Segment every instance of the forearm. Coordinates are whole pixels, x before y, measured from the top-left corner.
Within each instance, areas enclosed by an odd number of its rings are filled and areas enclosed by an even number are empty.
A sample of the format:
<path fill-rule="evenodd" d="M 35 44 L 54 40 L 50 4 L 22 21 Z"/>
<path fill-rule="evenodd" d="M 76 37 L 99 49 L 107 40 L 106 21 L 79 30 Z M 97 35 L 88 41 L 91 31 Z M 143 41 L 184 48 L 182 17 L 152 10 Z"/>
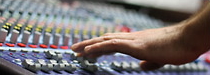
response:
<path fill-rule="evenodd" d="M 200 53 L 200 54 L 209 50 L 210 48 L 210 3 L 208 3 L 208 5 L 200 12 L 193 17 L 183 23 L 186 24 L 183 27 L 183 35 L 182 33 L 183 38 L 182 42 L 187 46 L 189 46 L 189 49 L 193 49 L 199 51 Z"/>

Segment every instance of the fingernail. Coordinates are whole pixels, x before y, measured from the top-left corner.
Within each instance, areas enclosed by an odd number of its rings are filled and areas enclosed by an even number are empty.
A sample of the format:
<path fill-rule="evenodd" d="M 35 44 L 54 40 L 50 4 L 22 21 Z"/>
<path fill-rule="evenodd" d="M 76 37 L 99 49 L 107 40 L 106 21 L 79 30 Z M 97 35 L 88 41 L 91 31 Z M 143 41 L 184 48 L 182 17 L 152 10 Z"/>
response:
<path fill-rule="evenodd" d="M 90 50 L 91 46 L 86 46 L 84 50 L 86 51 L 84 52 L 88 52 Z"/>
<path fill-rule="evenodd" d="M 77 46 L 77 44 L 75 44 L 71 46 L 71 49 L 75 49 Z"/>
<path fill-rule="evenodd" d="M 76 56 L 78 57 L 82 57 L 84 55 L 81 53 L 77 53 Z"/>

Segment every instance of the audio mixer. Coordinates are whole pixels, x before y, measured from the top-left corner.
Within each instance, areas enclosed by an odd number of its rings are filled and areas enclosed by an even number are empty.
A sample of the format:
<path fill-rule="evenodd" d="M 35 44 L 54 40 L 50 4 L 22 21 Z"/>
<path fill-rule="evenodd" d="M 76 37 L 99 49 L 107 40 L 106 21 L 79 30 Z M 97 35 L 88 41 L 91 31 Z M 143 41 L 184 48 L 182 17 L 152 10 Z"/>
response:
<path fill-rule="evenodd" d="M 193 62 L 181 65 L 166 65 L 158 70 L 152 71 L 142 71 L 139 65 L 140 60 L 134 58 L 125 54 L 120 53 L 116 53 L 111 55 L 105 55 L 100 57 L 96 59 L 83 57 L 76 57 L 75 53 L 70 49 L 71 45 L 78 42 L 100 36 L 106 33 L 123 32 L 130 32 L 153 28 L 163 27 L 166 23 L 160 20 L 150 17 L 149 17 L 147 13 L 142 13 L 137 11 L 126 9 L 121 6 L 103 2 L 87 1 L 83 0 L 79 1 L 75 1 L 71 3 L 67 3 L 57 0 L 0 0 L 0 72 L 16 75 L 55 75 L 59 74 L 64 75 L 127 75 L 210 75 L 209 64 L 203 61 L 210 62 L 210 58 L 208 55 L 209 53 L 205 54 L 195 61 Z M 207 59 L 204 60 L 205 56 Z"/>

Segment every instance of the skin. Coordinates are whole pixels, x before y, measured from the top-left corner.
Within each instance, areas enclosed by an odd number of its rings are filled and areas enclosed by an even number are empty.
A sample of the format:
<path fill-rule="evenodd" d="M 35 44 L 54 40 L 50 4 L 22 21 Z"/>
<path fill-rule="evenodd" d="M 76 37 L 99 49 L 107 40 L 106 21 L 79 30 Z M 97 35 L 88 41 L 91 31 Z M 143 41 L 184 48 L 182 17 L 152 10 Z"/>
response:
<path fill-rule="evenodd" d="M 78 56 L 84 56 L 92 58 L 96 58 L 102 56 L 102 55 L 111 54 L 117 52 L 127 54 L 141 60 L 143 60 L 144 61 L 140 62 L 140 67 L 144 70 L 153 70 L 161 67 L 165 64 L 171 64 L 178 65 L 183 64 L 194 61 L 196 59 L 202 54 L 209 50 L 210 48 L 210 39 L 209 41 L 210 35 L 210 3 L 208 3 L 206 7 L 198 13 L 196 14 L 192 17 L 187 20 L 171 26 L 162 28 L 145 30 L 136 32 L 124 33 L 108 33 L 100 37 L 95 38 L 88 40 L 82 41 L 71 46 L 72 50 L 78 53 Z"/>

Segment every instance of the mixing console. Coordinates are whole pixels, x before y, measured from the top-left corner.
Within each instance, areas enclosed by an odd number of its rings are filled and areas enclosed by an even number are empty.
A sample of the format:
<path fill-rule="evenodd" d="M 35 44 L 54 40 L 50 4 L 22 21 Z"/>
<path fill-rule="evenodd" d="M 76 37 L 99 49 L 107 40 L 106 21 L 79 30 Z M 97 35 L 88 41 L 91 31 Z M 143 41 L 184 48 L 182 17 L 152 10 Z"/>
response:
<path fill-rule="evenodd" d="M 70 4 L 66 3 L 56 0 L 0 0 L 0 66 L 1 72 L 6 71 L 16 75 L 31 75 L 35 74 L 42 75 L 54 75 L 61 74 L 65 75 L 69 74 L 78 75 L 138 75 L 142 74 L 145 75 L 206 75 L 210 74 L 209 68 L 207 63 L 203 62 L 202 58 L 198 59 L 198 61 L 182 65 L 165 65 L 164 67 L 154 71 L 142 71 L 138 64 L 141 61 L 124 54 L 118 53 L 111 55 L 106 55 L 101 57 L 97 59 L 88 58 L 84 57 L 76 57 L 74 52 L 70 48 L 72 44 L 85 40 L 100 36 L 106 33 L 121 32 L 129 32 L 146 29 L 153 28 L 163 27 L 165 23 L 157 19 L 151 18 L 147 14 L 123 8 L 123 7 L 111 4 L 98 2 L 84 1 L 76 1 Z"/>

